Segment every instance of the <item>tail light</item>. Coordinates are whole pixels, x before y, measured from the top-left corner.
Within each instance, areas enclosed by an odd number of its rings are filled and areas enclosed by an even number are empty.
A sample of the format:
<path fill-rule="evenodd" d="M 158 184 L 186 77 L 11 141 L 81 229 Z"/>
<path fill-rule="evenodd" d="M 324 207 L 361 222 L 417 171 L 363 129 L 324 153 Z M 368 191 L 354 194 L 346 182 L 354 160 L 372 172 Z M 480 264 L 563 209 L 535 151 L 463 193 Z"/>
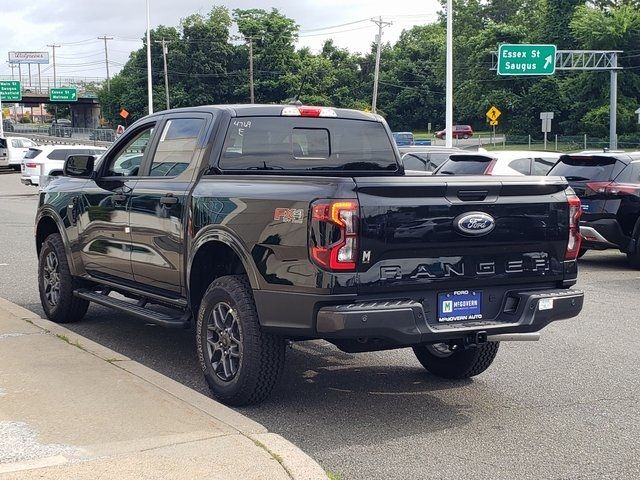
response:
<path fill-rule="evenodd" d="M 582 238 L 579 231 L 579 221 L 582 214 L 581 201 L 572 189 L 569 187 L 566 191 L 569 209 L 569 235 L 566 249 L 565 260 L 575 260 L 579 254 Z"/>
<path fill-rule="evenodd" d="M 602 195 L 640 195 L 640 185 L 634 184 L 628 184 L 612 182 L 590 182 L 586 184 L 585 196 Z"/>
<path fill-rule="evenodd" d="M 25 166 L 28 168 L 34 168 L 38 167 L 38 164 L 36 163 L 25 163 Z"/>
<path fill-rule="evenodd" d="M 355 270 L 358 251 L 358 218 L 359 206 L 356 200 L 322 200 L 312 204 L 311 219 L 313 223 L 311 230 L 310 247 L 310 257 L 320 267 L 333 271 L 350 271 Z"/>
<path fill-rule="evenodd" d="M 486 175 L 492 175 L 493 171 L 494 168 L 497 162 L 497 159 L 493 159 L 486 168 L 483 174 Z"/>

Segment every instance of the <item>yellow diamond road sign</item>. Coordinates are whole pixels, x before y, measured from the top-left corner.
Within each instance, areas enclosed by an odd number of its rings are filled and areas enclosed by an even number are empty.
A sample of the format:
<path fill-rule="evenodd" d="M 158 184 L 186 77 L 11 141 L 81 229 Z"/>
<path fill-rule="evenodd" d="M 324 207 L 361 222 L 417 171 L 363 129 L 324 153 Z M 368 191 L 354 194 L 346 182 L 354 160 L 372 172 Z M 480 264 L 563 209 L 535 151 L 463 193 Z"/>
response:
<path fill-rule="evenodd" d="M 501 112 L 497 107 L 493 106 L 487 111 L 486 115 L 490 120 L 495 121 L 501 116 Z"/>

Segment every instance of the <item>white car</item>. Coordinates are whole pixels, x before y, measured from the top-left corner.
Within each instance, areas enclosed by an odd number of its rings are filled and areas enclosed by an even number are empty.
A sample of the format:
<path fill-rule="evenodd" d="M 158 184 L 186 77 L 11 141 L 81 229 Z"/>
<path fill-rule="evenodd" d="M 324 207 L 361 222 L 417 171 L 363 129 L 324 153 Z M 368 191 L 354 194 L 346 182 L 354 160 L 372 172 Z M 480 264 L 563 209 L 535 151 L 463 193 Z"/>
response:
<path fill-rule="evenodd" d="M 15 171 L 20 171 L 23 158 L 30 148 L 34 148 L 38 146 L 33 140 L 23 137 L 7 137 L 8 162 L 8 166 L 12 167 Z"/>
<path fill-rule="evenodd" d="M 488 152 L 483 150 L 476 153 L 468 153 L 451 155 L 434 173 L 441 175 L 501 175 L 512 176 L 535 175 L 544 176 L 555 164 L 562 154 L 557 152 L 535 151 L 494 151 Z"/>
<path fill-rule="evenodd" d="M 65 161 L 69 155 L 80 154 L 95 155 L 100 156 L 106 149 L 101 147 L 77 145 L 47 145 L 30 148 L 23 158 L 21 182 L 26 185 L 43 186 L 47 183 L 50 178 L 62 175 Z"/>
<path fill-rule="evenodd" d="M 490 153 L 496 161 L 491 171 L 490 175 L 534 175 L 545 176 L 547 173 L 557 162 L 562 154 L 557 152 L 539 151 L 494 151 Z"/>

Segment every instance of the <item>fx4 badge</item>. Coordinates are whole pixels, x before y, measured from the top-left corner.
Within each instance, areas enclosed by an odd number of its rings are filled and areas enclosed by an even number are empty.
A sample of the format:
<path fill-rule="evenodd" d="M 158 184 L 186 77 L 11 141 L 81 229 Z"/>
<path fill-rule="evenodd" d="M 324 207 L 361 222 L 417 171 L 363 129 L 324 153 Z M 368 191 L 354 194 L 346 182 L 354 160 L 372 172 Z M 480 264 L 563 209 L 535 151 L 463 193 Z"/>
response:
<path fill-rule="evenodd" d="M 280 221 L 284 223 L 294 223 L 299 224 L 303 223 L 304 215 L 303 209 L 277 208 L 276 207 L 274 214 L 274 221 Z"/>

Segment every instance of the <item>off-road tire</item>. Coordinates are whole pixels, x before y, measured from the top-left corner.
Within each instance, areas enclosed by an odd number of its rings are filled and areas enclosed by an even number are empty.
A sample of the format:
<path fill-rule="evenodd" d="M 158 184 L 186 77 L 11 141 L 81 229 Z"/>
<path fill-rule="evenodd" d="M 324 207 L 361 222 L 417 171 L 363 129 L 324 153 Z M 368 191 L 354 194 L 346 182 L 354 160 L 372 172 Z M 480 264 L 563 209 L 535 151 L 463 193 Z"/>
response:
<path fill-rule="evenodd" d="M 62 238 L 59 234 L 52 234 L 45 239 L 40 252 L 38 267 L 38 278 L 39 292 L 42 306 L 47 318 L 57 323 L 71 323 L 79 321 L 85 316 L 89 306 L 89 301 L 74 296 L 73 291 L 81 287 L 81 281 L 71 274 Z M 57 302 L 53 305 L 47 298 L 45 272 L 47 264 L 47 259 L 52 253 L 58 261 L 57 265 L 59 284 Z"/>
<path fill-rule="evenodd" d="M 493 362 L 497 354 L 499 346 L 499 342 L 489 342 L 480 346 L 466 349 L 460 347 L 454 350 L 446 357 L 438 356 L 431 352 L 427 346 L 420 346 L 412 348 L 418 360 L 428 372 L 436 376 L 447 379 L 466 379 L 477 375 L 485 371 Z"/>
<path fill-rule="evenodd" d="M 246 275 L 231 275 L 218 278 L 209 286 L 203 297 L 197 318 L 196 335 L 198 358 L 207 383 L 213 395 L 219 400 L 227 405 L 240 406 L 260 403 L 268 397 L 276 384 L 283 370 L 285 355 L 285 342 L 283 338 L 264 332 L 260 325 L 251 287 Z M 222 303 L 231 307 L 239 330 L 240 358 L 234 378 L 226 381 L 220 378 L 213 366 L 208 343 L 209 322 L 212 317 L 214 308 Z"/>

